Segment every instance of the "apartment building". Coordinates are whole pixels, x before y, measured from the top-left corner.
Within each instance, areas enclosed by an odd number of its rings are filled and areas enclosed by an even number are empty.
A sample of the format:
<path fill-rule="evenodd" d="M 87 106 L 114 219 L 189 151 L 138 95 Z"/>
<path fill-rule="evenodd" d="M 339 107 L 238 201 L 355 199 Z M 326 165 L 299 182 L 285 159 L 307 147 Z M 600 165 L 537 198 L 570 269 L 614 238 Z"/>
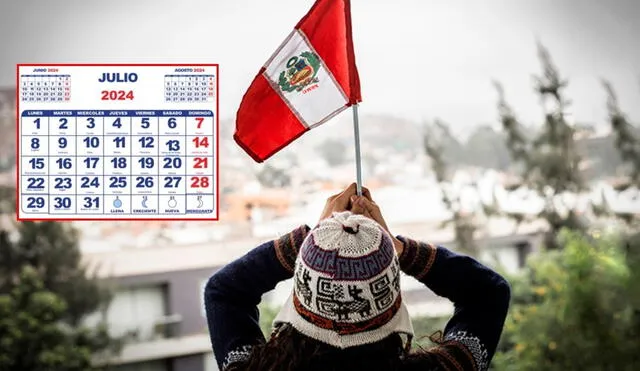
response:
<path fill-rule="evenodd" d="M 171 223 L 157 222 L 115 223 L 76 223 L 83 234 L 81 245 L 86 262 L 95 267 L 98 275 L 114 288 L 114 297 L 105 314 L 110 331 L 116 336 L 126 336 L 127 341 L 118 358 L 108 360 L 96 358 L 96 364 L 108 363 L 113 371 L 172 371 L 187 370 L 202 371 L 217 370 L 212 352 L 204 313 L 203 290 L 205 284 L 213 272 L 234 257 L 225 251 L 237 251 L 247 242 L 239 241 L 235 244 L 219 241 L 220 237 L 208 232 L 218 227 L 207 223 Z M 98 320 L 100 316 L 96 314 L 87 320 L 88 324 Z"/>

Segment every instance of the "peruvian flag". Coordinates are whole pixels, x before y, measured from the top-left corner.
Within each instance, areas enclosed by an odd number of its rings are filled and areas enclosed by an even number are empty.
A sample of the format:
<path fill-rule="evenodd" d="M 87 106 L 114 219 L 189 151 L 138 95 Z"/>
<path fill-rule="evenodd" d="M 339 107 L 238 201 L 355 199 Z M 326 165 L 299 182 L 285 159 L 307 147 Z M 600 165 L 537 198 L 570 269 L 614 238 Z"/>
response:
<path fill-rule="evenodd" d="M 350 0 L 317 0 L 311 9 L 299 22 L 291 33 L 260 70 L 242 99 L 237 115 L 234 139 L 255 161 L 262 162 L 311 129 L 327 121 L 348 107 L 361 101 L 360 84 L 356 66 L 352 39 L 350 5 Z"/>

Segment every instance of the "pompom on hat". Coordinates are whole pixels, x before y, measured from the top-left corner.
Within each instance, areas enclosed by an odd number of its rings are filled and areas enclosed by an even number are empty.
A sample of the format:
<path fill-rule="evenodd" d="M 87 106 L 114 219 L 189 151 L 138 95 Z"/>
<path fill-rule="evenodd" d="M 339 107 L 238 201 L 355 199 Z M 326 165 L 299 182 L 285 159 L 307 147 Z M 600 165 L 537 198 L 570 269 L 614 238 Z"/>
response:
<path fill-rule="evenodd" d="M 378 223 L 364 216 L 345 211 L 323 220 L 308 234 L 301 247 L 295 263 L 293 291 L 274 321 L 275 328 L 286 322 L 306 336 L 341 349 L 378 342 L 394 333 L 406 334 L 410 339 L 413 335 L 413 327 L 406 307 L 402 301 L 400 287 L 400 265 L 391 237 Z"/>

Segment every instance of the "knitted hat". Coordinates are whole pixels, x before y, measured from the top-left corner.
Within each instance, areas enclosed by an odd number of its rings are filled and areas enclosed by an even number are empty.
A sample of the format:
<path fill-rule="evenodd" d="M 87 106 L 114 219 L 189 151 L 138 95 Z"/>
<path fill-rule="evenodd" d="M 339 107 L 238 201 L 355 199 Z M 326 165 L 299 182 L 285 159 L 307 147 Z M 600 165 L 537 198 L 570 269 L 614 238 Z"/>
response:
<path fill-rule="evenodd" d="M 413 337 L 413 329 L 407 309 L 401 299 L 400 284 L 400 266 L 390 235 L 370 218 L 345 211 L 324 220 L 308 234 L 301 247 L 295 265 L 293 291 L 274 321 L 274 327 L 286 322 L 304 335 L 342 349 L 377 342 L 394 333 L 403 333 Z"/>

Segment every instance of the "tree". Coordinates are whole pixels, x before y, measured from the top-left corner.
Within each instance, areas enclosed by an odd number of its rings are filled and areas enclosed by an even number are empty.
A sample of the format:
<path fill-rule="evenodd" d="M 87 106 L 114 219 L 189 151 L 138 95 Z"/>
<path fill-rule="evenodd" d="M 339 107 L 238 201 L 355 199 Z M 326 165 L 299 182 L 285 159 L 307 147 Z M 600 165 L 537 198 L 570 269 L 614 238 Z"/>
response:
<path fill-rule="evenodd" d="M 86 267 L 82 265 L 77 232 L 70 224 L 51 222 L 23 222 L 19 223 L 5 223 L 0 229 L 0 310 L 13 315 L 0 315 L 3 321 L 0 327 L 0 337 L 4 345 L 0 347 L 0 357 L 10 369 L 31 370 L 86 370 L 93 354 L 116 352 L 120 343 L 109 337 L 106 327 L 102 323 L 96 328 L 88 328 L 82 324 L 85 317 L 102 309 L 110 299 L 109 291 L 106 286 L 89 274 Z M 11 189 L 4 188 L 0 190 L 2 211 L 15 210 L 13 196 L 15 192 Z M 4 214 L 0 216 L 7 222 L 16 216 Z M 48 367 L 54 364 L 67 366 Z"/>
<path fill-rule="evenodd" d="M 507 168 L 510 164 L 509 154 L 502 134 L 495 131 L 491 126 L 486 125 L 477 127 L 472 133 L 462 148 L 465 158 L 465 163 L 469 165 L 473 166 L 503 170 Z"/>
<path fill-rule="evenodd" d="M 24 265 L 12 290 L 8 293 L 0 295 L 0 340 L 1 347 L 0 356 L 0 370 L 29 370 L 33 371 L 58 370 L 89 370 L 92 352 L 99 344 L 89 331 L 72 331 L 59 323 L 65 319 L 68 306 L 60 296 L 46 289 L 38 272 L 32 267 Z"/>
<path fill-rule="evenodd" d="M 617 172 L 616 170 L 623 166 L 623 162 L 615 143 L 614 134 L 610 134 L 601 138 L 600 136 L 583 138 L 578 142 L 579 150 L 586 155 L 585 160 L 590 162 L 589 167 L 584 171 L 585 179 L 593 181 L 601 179 L 605 177 L 615 176 Z"/>
<path fill-rule="evenodd" d="M 615 140 L 615 146 L 619 153 L 625 167 L 625 175 L 616 186 L 616 191 L 621 193 L 626 192 L 640 192 L 640 141 L 636 135 L 636 129 L 628 120 L 625 114 L 621 109 L 615 92 L 611 84 L 606 80 L 602 82 L 604 88 L 607 93 L 607 108 L 609 115 L 609 121 Z M 602 210 L 606 213 L 613 214 L 617 217 L 623 220 L 629 225 L 640 223 L 639 213 L 622 213 L 611 210 Z"/>
<path fill-rule="evenodd" d="M 615 144 L 624 162 L 628 167 L 628 183 L 632 185 L 640 187 L 640 139 L 636 136 L 637 130 L 628 120 L 625 113 L 621 110 L 617 96 L 611 84 L 605 80 L 603 86 L 607 93 L 607 107 L 609 115 L 609 122 L 615 138 Z"/>
<path fill-rule="evenodd" d="M 452 218 L 446 221 L 442 224 L 443 228 L 453 225 L 455 245 L 460 252 L 468 255 L 475 256 L 478 251 L 478 247 L 475 241 L 475 235 L 478 228 L 475 222 L 475 213 L 466 212 L 462 209 L 461 204 L 460 196 L 454 193 L 454 190 L 447 186 L 446 182 L 449 176 L 447 164 L 444 158 L 444 153 L 443 138 L 447 138 L 451 136 L 448 126 L 437 118 L 432 126 L 426 126 L 423 142 L 425 152 L 431 160 L 431 166 L 440 187 L 443 205 L 452 213 Z"/>
<path fill-rule="evenodd" d="M 556 237 L 561 230 L 565 227 L 580 231 L 586 227 L 576 211 L 576 205 L 567 202 L 565 195 L 585 191 L 585 183 L 581 169 L 582 157 L 577 148 L 574 126 L 567 121 L 565 113 L 571 102 L 563 96 L 568 83 L 560 74 L 554 64 L 548 51 L 542 44 L 538 43 L 538 54 L 543 70 L 541 75 L 535 77 L 536 91 L 544 108 L 544 122 L 541 130 L 532 140 L 528 140 L 521 125 L 507 102 L 501 85 L 496 83 L 499 97 L 498 108 L 502 125 L 507 137 L 507 147 L 514 162 L 520 165 L 519 171 L 521 180 L 520 186 L 534 190 L 545 202 L 545 206 L 538 216 L 547 222 L 549 232 L 546 239 L 546 248 L 559 248 Z"/>
<path fill-rule="evenodd" d="M 493 363 L 494 369 L 514 371 L 607 370 L 635 370 L 640 362 L 640 356 L 637 351 L 640 345 L 640 261 L 637 249 L 629 249 L 621 238 L 613 236 L 594 238 L 581 233 L 565 231 L 561 235 L 563 249 L 544 252 L 529 262 L 524 272 L 509 279 L 512 286 L 512 305 L 505 326 L 498 352 Z"/>
<path fill-rule="evenodd" d="M 503 129 L 506 135 L 506 145 L 510 155 L 514 163 L 525 166 L 521 171 L 526 171 L 526 166 L 530 163 L 529 152 L 530 152 L 529 143 L 526 136 L 523 131 L 523 127 L 510 105 L 506 101 L 504 89 L 500 83 L 496 81 L 494 85 L 498 93 L 498 109 L 500 117 L 500 121 Z"/>

